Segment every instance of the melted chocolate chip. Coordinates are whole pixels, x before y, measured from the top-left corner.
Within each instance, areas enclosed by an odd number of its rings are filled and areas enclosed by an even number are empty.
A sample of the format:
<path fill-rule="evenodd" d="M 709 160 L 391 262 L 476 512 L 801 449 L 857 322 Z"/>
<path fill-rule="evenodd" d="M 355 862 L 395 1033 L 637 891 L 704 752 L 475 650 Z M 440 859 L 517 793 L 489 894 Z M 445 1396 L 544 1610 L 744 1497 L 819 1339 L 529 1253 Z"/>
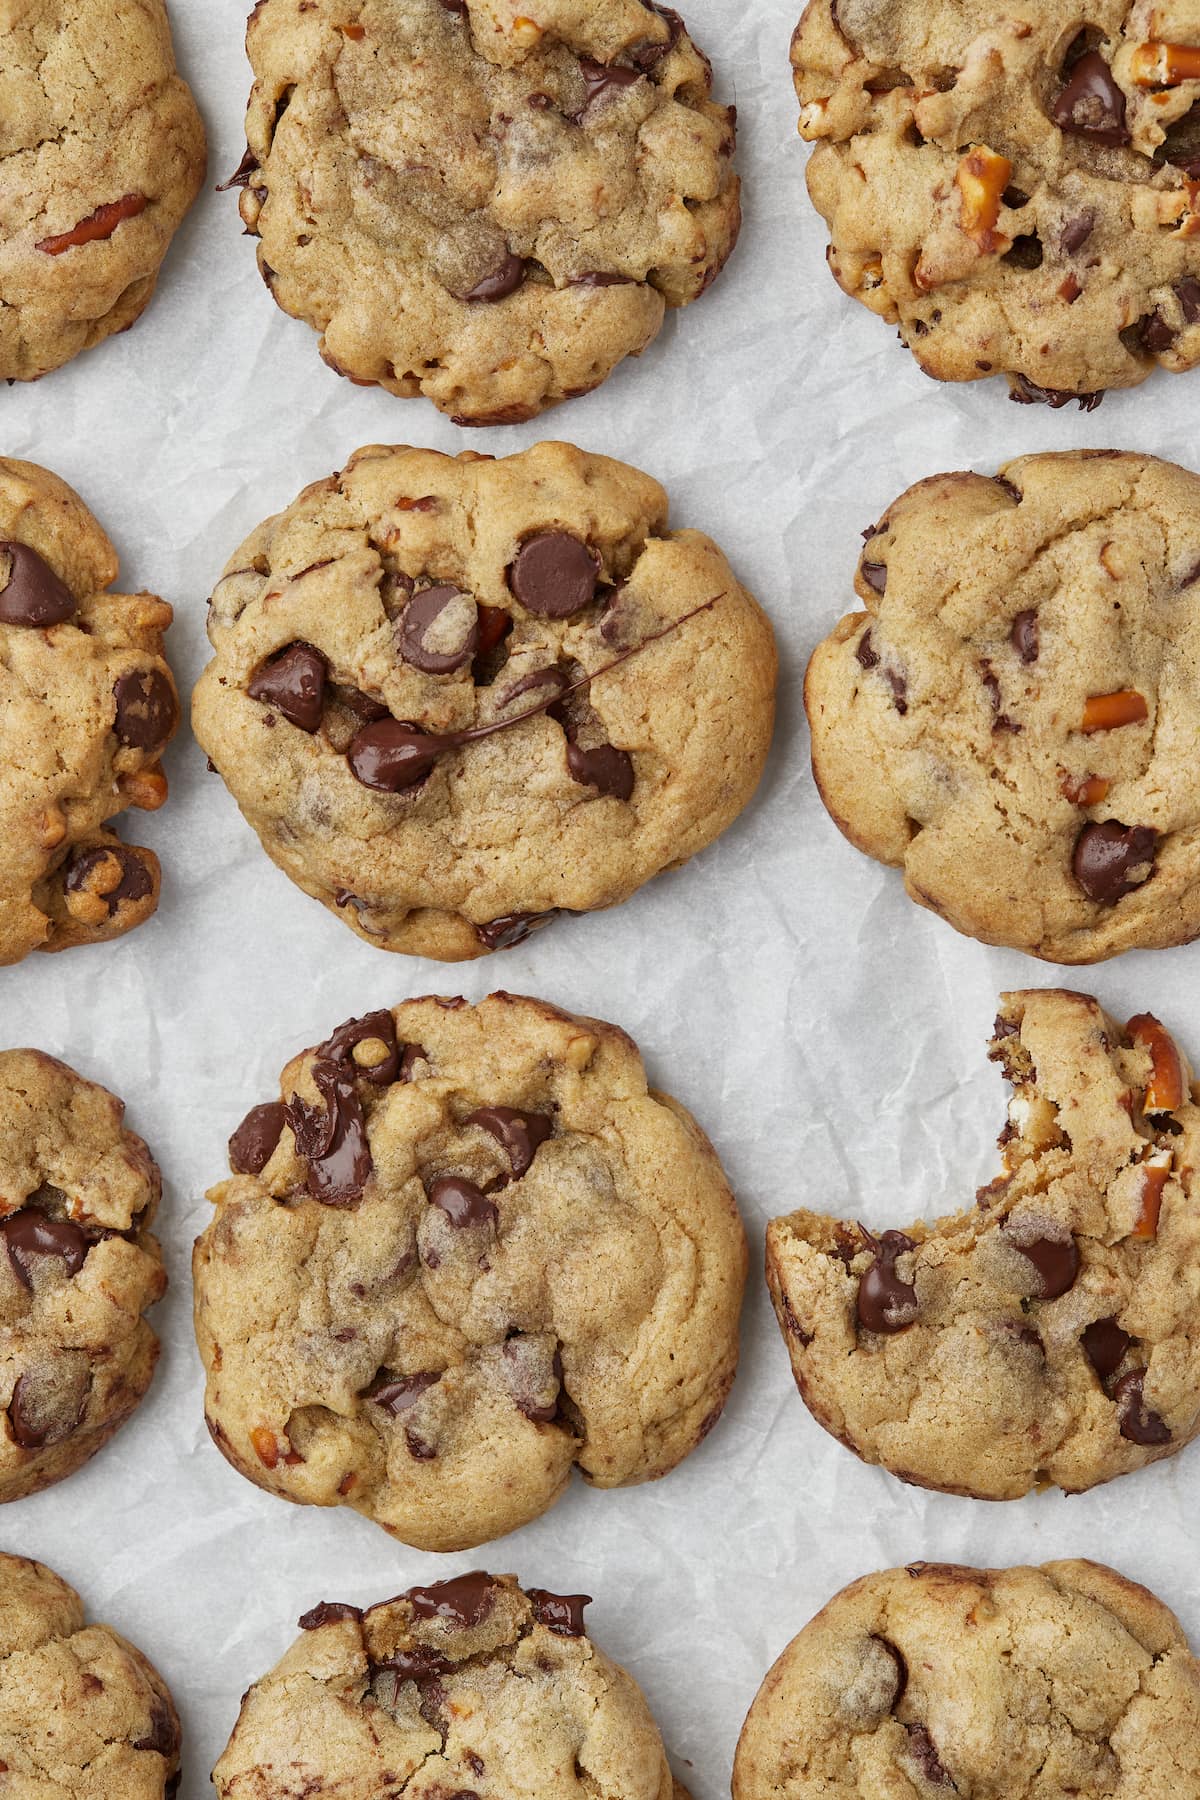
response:
<path fill-rule="evenodd" d="M 1148 354 L 1159 354 L 1169 350 L 1174 343 L 1177 334 L 1159 312 L 1155 312 L 1143 317 L 1135 328 L 1136 340 L 1141 349 Z"/>
<path fill-rule="evenodd" d="M 322 1099 L 316 1107 L 295 1094 L 285 1105 L 285 1118 L 295 1137 L 297 1153 L 308 1162 L 306 1185 L 310 1196 L 326 1205 L 345 1208 L 359 1202 L 373 1166 L 362 1109 L 352 1079 L 335 1063 L 319 1060 L 312 1065 L 312 1079 Z"/>
<path fill-rule="evenodd" d="M 362 1620 L 362 1610 L 348 1603 L 332 1602 L 321 1602 L 300 1617 L 298 1622 L 299 1628 L 306 1631 L 318 1629 L 330 1623 L 349 1619 Z"/>
<path fill-rule="evenodd" d="M 1085 824 L 1077 838 L 1072 858 L 1072 871 L 1075 879 L 1086 895 L 1097 904 L 1111 906 L 1143 884 L 1152 873 L 1158 833 L 1151 827 L 1129 827 L 1116 820 Z M 1146 868 L 1147 874 L 1136 874 Z"/>
<path fill-rule="evenodd" d="M 404 1597 L 410 1601 L 415 1617 L 425 1619 L 437 1618 L 453 1628 L 466 1629 L 477 1626 L 493 1608 L 496 1590 L 493 1579 L 487 1572 L 475 1571 L 467 1574 L 425 1587 L 413 1587 Z"/>
<path fill-rule="evenodd" d="M 880 658 L 872 645 L 872 635 L 869 627 L 859 640 L 856 650 L 856 658 L 863 670 L 870 670 L 879 664 Z"/>
<path fill-rule="evenodd" d="M 908 1748 L 927 1782 L 937 1786 L 954 1787 L 953 1779 L 940 1760 L 934 1743 L 926 1727 L 920 1724 L 907 1724 L 905 1728 L 908 1735 Z"/>
<path fill-rule="evenodd" d="M 427 1371 L 405 1376 L 397 1376 L 383 1369 L 364 1392 L 363 1397 L 371 1400 L 395 1417 L 412 1408 L 427 1390 L 441 1381 L 441 1372 Z"/>
<path fill-rule="evenodd" d="M 14 1440 L 22 1448 L 36 1450 L 64 1440 L 70 1436 L 80 1423 L 86 1406 L 88 1388 L 84 1387 L 73 1412 L 60 1412 L 54 1404 L 56 1397 L 52 1382 L 49 1393 L 39 1397 L 36 1386 L 28 1375 L 22 1374 L 15 1383 L 8 1409 L 10 1428 Z"/>
<path fill-rule="evenodd" d="M 1044 404 L 1055 410 L 1062 409 L 1073 401 L 1078 403 L 1080 411 L 1093 412 L 1102 402 L 1105 390 L 1082 392 L 1049 388 L 1038 385 L 1022 374 L 1017 374 L 1012 377 L 1014 385 L 1010 393 L 1010 399 L 1021 404 Z"/>
<path fill-rule="evenodd" d="M 457 1176 L 442 1176 L 433 1180 L 427 1190 L 427 1200 L 445 1214 L 451 1226 L 456 1229 L 495 1225 L 499 1216 L 497 1207 L 473 1182 Z"/>
<path fill-rule="evenodd" d="M 592 109 L 609 96 L 623 90 L 636 83 L 641 77 L 640 69 L 618 65 L 606 65 L 587 57 L 580 59 L 579 66 L 585 89 L 585 99 L 583 107 L 572 116 L 575 123 L 583 122 Z"/>
<path fill-rule="evenodd" d="M 321 653 L 305 642 L 296 642 L 259 666 L 251 678 L 246 691 L 251 698 L 272 706 L 297 728 L 309 734 L 315 733 L 321 722 L 327 676 L 327 664 Z"/>
<path fill-rule="evenodd" d="M 74 596 L 43 558 L 28 545 L 10 540 L 0 540 L 0 555 L 7 555 L 12 566 L 7 584 L 0 592 L 0 624 L 36 628 L 44 628 L 67 621 L 75 615 L 77 606 Z"/>
<path fill-rule="evenodd" d="M 416 787 L 426 780 L 442 754 L 453 745 L 453 738 L 435 736 L 415 726 L 389 717 L 366 725 L 355 736 L 346 753 L 351 772 L 361 784 L 376 791 L 398 793 Z"/>
<path fill-rule="evenodd" d="M 897 1679 L 896 1689 L 889 1704 L 893 1711 L 902 1699 L 908 1686 L 909 1674 L 906 1660 L 899 1648 L 891 1640 L 873 1633 L 873 1640 L 889 1655 L 896 1667 Z"/>
<path fill-rule="evenodd" d="M 1112 1317 L 1091 1322 L 1082 1333 L 1081 1342 L 1085 1354 L 1102 1382 L 1108 1381 L 1116 1372 L 1134 1340 Z"/>
<path fill-rule="evenodd" d="M 1086 138 L 1112 148 L 1130 143 L 1130 134 L 1126 125 L 1126 98 L 1100 51 L 1093 49 L 1078 58 L 1050 109 L 1050 119 L 1064 132 Z"/>
<path fill-rule="evenodd" d="M 180 1749 L 180 1730 L 172 1708 L 162 1699 L 156 1697 L 152 1704 L 150 1726 L 146 1735 L 132 1743 L 132 1749 L 157 1753 L 169 1761 L 174 1761 L 178 1756 Z"/>
<path fill-rule="evenodd" d="M 515 947 L 557 917 L 563 909 L 558 908 L 547 911 L 534 913 L 514 913 L 501 916 L 485 924 L 475 925 L 476 934 L 487 950 L 493 951 Z"/>
<path fill-rule="evenodd" d="M 569 286 L 593 288 L 605 288 L 620 285 L 635 285 L 635 277 L 608 271 L 589 271 L 571 278 Z"/>
<path fill-rule="evenodd" d="M 259 1175 L 270 1160 L 278 1144 L 285 1121 L 285 1112 L 282 1102 L 275 1101 L 256 1106 L 249 1112 L 229 1139 L 228 1152 L 231 1166 L 236 1173 Z"/>
<path fill-rule="evenodd" d="M 1074 255 L 1087 243 L 1095 228 L 1096 218 L 1095 212 L 1088 210 L 1064 222 L 1059 237 L 1059 248 L 1063 255 Z"/>
<path fill-rule="evenodd" d="M 550 530 L 527 540 L 518 553 L 509 571 L 509 586 L 526 610 L 538 616 L 557 619 L 573 616 L 594 599 L 601 568 L 600 558 L 587 545 L 569 533 Z"/>
<path fill-rule="evenodd" d="M 586 1606 L 591 1603 L 591 1597 L 584 1595 L 559 1595 L 546 1590 L 531 1589 L 527 1591 L 536 1622 L 558 1635 L 568 1637 L 581 1637 L 585 1635 L 583 1613 Z"/>
<path fill-rule="evenodd" d="M 216 191 L 225 192 L 235 188 L 248 186 L 251 174 L 258 172 L 259 163 L 253 150 L 248 146 L 235 172 L 226 182 L 219 184 Z"/>
<path fill-rule="evenodd" d="M 144 750 L 164 746 L 170 738 L 178 721 L 178 706 L 172 684 L 164 672 L 153 669 L 126 673 L 119 678 L 114 687 L 115 712 L 114 733 L 123 745 Z"/>
<path fill-rule="evenodd" d="M 147 865 L 133 851 L 116 845 L 94 847 L 77 853 L 70 862 L 64 883 L 65 892 L 87 891 L 99 894 L 106 904 L 110 918 L 115 917 L 122 903 L 138 901 L 148 896 L 153 890 L 153 881 Z M 101 887 L 96 873 L 100 871 L 107 880 L 116 871 L 117 881 L 106 887 Z"/>
<path fill-rule="evenodd" d="M 634 46 L 629 53 L 631 61 L 643 72 L 648 72 L 657 66 L 675 47 L 683 33 L 683 22 L 678 12 L 663 6 L 651 3 L 647 5 L 647 10 L 657 15 L 668 27 L 668 39 L 663 43 L 645 43 Z"/>
<path fill-rule="evenodd" d="M 1010 642 L 1022 663 L 1031 664 L 1037 660 L 1040 647 L 1039 636 L 1038 613 L 1033 609 L 1028 609 L 1016 614 L 1010 633 Z"/>
<path fill-rule="evenodd" d="M 1175 292 L 1180 304 L 1185 322 L 1189 324 L 1200 322 L 1200 280 L 1189 277 L 1176 284 Z"/>
<path fill-rule="evenodd" d="M 872 590 L 881 595 L 885 593 L 887 584 L 887 565 L 864 560 L 859 566 L 864 580 Z"/>
<path fill-rule="evenodd" d="M 397 646 L 403 659 L 424 673 L 440 675 L 455 672 L 474 659 L 479 645 L 479 629 L 477 619 L 472 615 L 465 635 L 453 634 L 461 640 L 448 648 L 438 649 L 431 646 L 430 639 L 436 636 L 436 627 L 445 612 L 462 597 L 459 589 L 449 584 L 439 584 L 425 589 L 414 595 L 405 610 L 397 629 Z"/>
<path fill-rule="evenodd" d="M 1049 1300 L 1059 1297 L 1072 1287 L 1079 1273 L 1080 1255 L 1074 1237 L 1041 1237 L 1025 1243 L 1017 1243 L 1009 1234 L 1014 1248 L 1035 1266 L 1041 1285 L 1040 1299 Z"/>
<path fill-rule="evenodd" d="M 626 802 L 630 799 L 635 783 L 635 775 L 632 760 L 628 752 L 608 744 L 602 744 L 586 751 L 570 740 L 565 748 L 568 769 L 573 779 L 581 784 L 595 787 L 601 794 Z"/>
<path fill-rule="evenodd" d="M 507 251 L 502 261 L 490 272 L 484 276 L 469 290 L 456 296 L 465 303 L 479 303 L 490 304 L 498 302 L 509 296 L 522 286 L 526 275 L 525 259 Z"/>
<path fill-rule="evenodd" d="M 396 1649 L 383 1661 L 371 1665 L 374 1670 L 384 1669 L 394 1671 L 399 1681 L 411 1680 L 419 1684 L 430 1681 L 437 1676 L 450 1670 L 452 1663 L 433 1650 L 420 1646 L 415 1646 L 409 1649 Z"/>
<path fill-rule="evenodd" d="M 379 1010 L 359 1018 L 352 1018 L 337 1028 L 319 1048 L 317 1054 L 321 1059 L 340 1065 L 348 1065 L 351 1073 L 379 1086 L 389 1085 L 397 1079 L 400 1068 L 400 1055 L 393 1017 L 389 1011 Z M 388 1053 L 381 1062 L 370 1068 L 360 1066 L 352 1060 L 352 1052 L 357 1045 L 370 1040 L 381 1042 Z"/>
<path fill-rule="evenodd" d="M 903 1281 L 896 1272 L 895 1265 L 899 1256 L 915 1249 L 914 1241 L 898 1231 L 886 1231 L 878 1241 L 865 1234 L 875 1250 L 875 1261 L 860 1279 L 856 1309 L 858 1323 L 863 1329 L 884 1334 L 896 1333 L 910 1327 L 917 1315 L 918 1305 L 915 1287 Z"/>
<path fill-rule="evenodd" d="M 464 1123 L 481 1127 L 500 1143 L 508 1156 L 514 1178 L 521 1178 L 531 1166 L 538 1149 L 553 1133 L 553 1120 L 549 1115 L 496 1105 L 477 1109 L 468 1116 Z"/>
<path fill-rule="evenodd" d="M 1163 1445 L 1171 1441 L 1172 1433 L 1160 1415 L 1147 1406 L 1144 1396 L 1144 1382 L 1147 1371 L 1144 1367 L 1132 1370 L 1118 1381 L 1113 1390 L 1112 1398 L 1120 1410 L 1120 1434 L 1128 1440 L 1142 1447 Z"/>
<path fill-rule="evenodd" d="M 62 1261 L 68 1279 L 74 1277 L 82 1267 L 92 1243 L 88 1233 L 73 1221 L 51 1219 L 35 1208 L 27 1207 L 11 1215 L 0 1224 L 0 1235 L 4 1241 L 10 1263 L 17 1278 L 27 1290 L 33 1291 L 33 1268 L 38 1259 L 53 1258 Z"/>

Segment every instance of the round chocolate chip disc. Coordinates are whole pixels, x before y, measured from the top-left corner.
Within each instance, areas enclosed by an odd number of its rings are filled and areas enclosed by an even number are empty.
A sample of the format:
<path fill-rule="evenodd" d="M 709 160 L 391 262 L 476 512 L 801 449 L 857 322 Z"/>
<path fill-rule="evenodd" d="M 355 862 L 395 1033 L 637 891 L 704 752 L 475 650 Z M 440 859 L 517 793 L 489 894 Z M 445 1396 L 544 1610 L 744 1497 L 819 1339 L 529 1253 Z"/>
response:
<path fill-rule="evenodd" d="M 510 569 L 510 586 L 522 605 L 530 612 L 543 617 L 560 619 L 572 616 L 593 601 L 601 569 L 600 558 L 584 543 L 567 532 L 549 531 L 531 538 L 522 546 Z"/>
<path fill-rule="evenodd" d="M 440 675 L 458 671 L 474 658 L 479 644 L 479 628 L 476 608 L 472 598 L 450 584 L 438 584 L 417 592 L 407 605 L 397 628 L 397 646 L 403 659 L 421 672 Z"/>

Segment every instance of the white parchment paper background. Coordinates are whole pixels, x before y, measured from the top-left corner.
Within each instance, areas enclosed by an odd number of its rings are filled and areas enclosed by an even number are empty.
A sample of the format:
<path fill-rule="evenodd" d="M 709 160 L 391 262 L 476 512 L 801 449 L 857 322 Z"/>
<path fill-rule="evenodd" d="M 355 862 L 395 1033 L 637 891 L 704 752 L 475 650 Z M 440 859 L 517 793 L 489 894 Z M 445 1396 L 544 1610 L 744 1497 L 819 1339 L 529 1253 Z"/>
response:
<path fill-rule="evenodd" d="M 924 1495 L 860 1464 L 812 1423 L 795 1393 L 760 1275 L 765 1220 L 802 1202 L 885 1225 L 956 1206 L 993 1173 L 1003 1091 L 983 1052 L 999 989 L 1057 982 L 1055 969 L 961 940 L 842 840 L 816 801 L 799 692 L 808 651 L 849 605 L 859 533 L 912 480 L 1041 448 L 1118 445 L 1195 463 L 1200 377 L 1160 377 L 1089 416 L 1012 406 L 998 381 L 958 391 L 930 383 L 880 322 L 842 297 L 824 268 L 824 230 L 807 202 L 786 50 L 798 0 L 688 0 L 687 19 L 738 111 L 747 221 L 737 254 L 718 285 L 600 391 L 527 426 L 462 433 L 422 401 L 398 401 L 338 379 L 317 360 L 313 335 L 270 303 L 230 196 L 212 190 L 239 163 L 248 75 L 242 52 L 245 0 L 173 0 L 177 47 L 211 132 L 211 177 L 166 266 L 158 297 L 137 328 L 31 388 L 0 389 L 0 450 L 46 463 L 76 485 L 119 544 L 125 584 L 160 591 L 178 611 L 169 651 L 185 692 L 205 662 L 204 601 L 226 558 L 254 524 L 372 440 L 507 452 L 555 435 L 644 466 L 668 485 L 675 522 L 710 530 L 772 615 L 784 658 L 778 741 L 757 802 L 716 847 L 612 913 L 560 924 L 515 951 L 458 970 L 385 954 L 358 941 L 273 869 L 185 730 L 167 758 L 173 794 L 163 814 L 128 824 L 165 862 L 164 900 L 156 919 L 122 942 L 0 971 L 0 1043 L 42 1046 L 122 1094 L 167 1178 L 160 1226 L 173 1286 L 155 1317 L 165 1350 L 152 1392 L 134 1420 L 84 1473 L 0 1513 L 0 1547 L 44 1558 L 153 1658 L 171 1684 L 186 1725 L 183 1800 L 201 1800 L 245 1689 L 292 1641 L 298 1615 L 322 1597 L 364 1602 L 483 1563 L 555 1590 L 591 1592 L 590 1630 L 644 1685 L 679 1771 L 701 1800 L 723 1795 L 740 1722 L 771 1659 L 836 1588 L 865 1570 L 922 1557 L 1004 1563 L 1080 1553 L 1109 1561 L 1162 1593 L 1200 1642 L 1199 1450 L 1085 1497 L 1050 1495 L 1002 1506 Z M 722 1425 L 680 1471 L 656 1486 L 604 1495 L 576 1486 L 548 1517 L 486 1551 L 441 1559 L 407 1550 L 352 1513 L 293 1508 L 248 1486 L 208 1442 L 190 1320 L 189 1245 L 209 1217 L 203 1191 L 225 1172 L 225 1138 L 251 1103 L 272 1094 L 283 1061 L 348 1016 L 428 990 L 478 997 L 498 985 L 620 1022 L 641 1044 L 654 1079 L 693 1109 L 718 1145 L 753 1243 L 741 1375 Z M 1120 1015 L 1152 1009 L 1200 1055 L 1200 947 L 1136 956 L 1072 977 Z"/>

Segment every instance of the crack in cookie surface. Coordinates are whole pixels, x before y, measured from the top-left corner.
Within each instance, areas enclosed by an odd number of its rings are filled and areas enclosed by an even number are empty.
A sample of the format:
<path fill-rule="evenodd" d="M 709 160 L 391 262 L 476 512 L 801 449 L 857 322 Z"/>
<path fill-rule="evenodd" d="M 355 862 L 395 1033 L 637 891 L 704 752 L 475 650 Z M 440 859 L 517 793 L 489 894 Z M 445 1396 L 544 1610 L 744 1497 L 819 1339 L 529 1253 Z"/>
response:
<path fill-rule="evenodd" d="M 623 1485 L 665 1475 L 715 1423 L 733 1379 L 746 1249 L 735 1205 L 710 1145 L 680 1106 L 648 1091 L 639 1055 L 621 1031 L 502 993 L 479 1004 L 427 998 L 352 1022 L 284 1070 L 282 1103 L 254 1110 L 230 1144 L 236 1177 L 212 1191 L 218 1214 L 195 1248 L 197 1333 L 208 1376 L 206 1408 L 214 1440 L 237 1469 L 269 1490 L 306 1503 L 352 1506 L 419 1548 L 450 1549 L 481 1543 L 537 1516 L 560 1496 L 576 1464 L 595 1486 Z"/>
<path fill-rule="evenodd" d="M 1142 1013 L 1121 1028 L 1088 996 L 1049 989 L 1004 995 L 991 1049 L 1014 1088 L 1002 1137 L 1003 1170 L 967 1213 L 875 1236 L 860 1225 L 801 1210 L 768 1228 L 767 1278 L 800 1393 L 817 1420 L 859 1456 L 919 1485 L 989 1499 L 1010 1499 L 1050 1483 L 1074 1493 L 1177 1452 L 1200 1430 L 1200 1324 L 1194 1297 L 1200 1254 L 1194 1183 L 1200 1118 L 1185 1057 L 1157 1019 Z"/>

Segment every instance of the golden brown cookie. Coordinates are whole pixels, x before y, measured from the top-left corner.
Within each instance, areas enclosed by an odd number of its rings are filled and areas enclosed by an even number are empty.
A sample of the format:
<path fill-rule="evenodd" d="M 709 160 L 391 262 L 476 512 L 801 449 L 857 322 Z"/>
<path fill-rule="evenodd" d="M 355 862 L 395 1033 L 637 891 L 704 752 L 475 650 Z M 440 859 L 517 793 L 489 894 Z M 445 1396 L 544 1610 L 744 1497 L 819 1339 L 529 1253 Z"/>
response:
<path fill-rule="evenodd" d="M 281 1100 L 254 1108 L 229 1143 L 234 1176 L 211 1191 L 217 1215 L 195 1247 L 196 1330 L 207 1374 L 206 1411 L 213 1438 L 230 1462 L 258 1485 L 295 1502 L 351 1506 L 418 1548 L 449 1550 L 483 1543 L 539 1516 L 563 1493 L 575 1465 L 595 1487 L 624 1486 L 665 1475 L 699 1443 L 718 1419 L 734 1376 L 746 1246 L 733 1198 L 710 1143 L 678 1102 L 649 1090 L 637 1048 L 618 1028 L 501 992 L 478 1004 L 429 997 L 350 1021 L 284 1069 Z"/>
<path fill-rule="evenodd" d="M 33 380 L 135 321 L 152 298 L 161 262 L 205 175 L 205 135 L 191 93 L 177 72 L 164 0 L 135 0 L 115 7 L 110 0 L 7 0 L 0 12 L 0 305 L 0 379 Z"/>
<path fill-rule="evenodd" d="M 740 222 L 738 181 L 731 171 L 735 113 L 710 101 L 711 69 L 674 11 L 637 0 L 541 0 L 534 17 L 508 0 L 260 0 L 250 18 L 246 44 L 255 75 L 247 122 L 248 152 L 238 175 L 244 224 L 259 240 L 259 271 L 280 307 L 320 331 L 322 356 L 342 375 L 407 396 L 424 393 L 461 424 L 511 423 L 598 385 L 624 356 L 639 353 L 656 336 L 667 307 L 688 304 L 714 279 L 733 247 Z"/>
<path fill-rule="evenodd" d="M 670 1772 L 659 1732 L 637 1683 L 585 1636 L 583 1613 L 589 1597 L 521 1589 L 512 1576 L 492 1576 L 480 1571 L 409 1591 L 362 1611 L 348 1603 L 320 1603 L 299 1620 L 303 1633 L 274 1669 L 248 1689 L 231 1739 L 212 1773 L 219 1800 L 295 1800 L 298 1795 L 332 1794 L 352 1800 L 403 1794 L 413 1800 L 468 1793 L 525 1794 L 544 1800 L 586 1792 L 614 1800 L 690 1800 Z"/>
<path fill-rule="evenodd" d="M 156 810 L 167 797 L 167 783 L 159 760 L 178 723 L 179 707 L 172 675 L 163 657 L 163 634 L 173 618 L 170 606 L 152 594 L 121 595 L 108 592 L 118 573 L 117 552 L 76 493 L 57 477 L 33 464 L 0 458 L 0 842 L 0 965 L 18 962 L 33 949 L 54 950 L 115 938 L 142 922 L 156 910 L 160 880 L 158 859 L 148 850 L 123 844 L 106 823 L 127 806 Z"/>
<path fill-rule="evenodd" d="M 1093 963 L 1131 948 L 1176 946 L 1200 933 L 1200 788 L 1195 780 L 1193 747 L 1200 727 L 1200 477 L 1154 458 L 1105 450 L 1017 458 L 991 480 L 965 472 L 933 477 L 909 489 L 866 536 L 854 586 L 866 610 L 846 616 L 812 656 L 805 684 L 814 772 L 824 803 L 843 832 L 868 855 L 903 868 L 909 893 L 964 933 L 1060 963 Z"/>
<path fill-rule="evenodd" d="M 69 1475 L 99 1450 L 136 1407 L 150 1384 L 159 1344 L 142 1313 L 162 1296 L 167 1283 L 158 1244 L 150 1229 L 162 1189 L 159 1171 L 143 1141 L 123 1126 L 124 1105 L 111 1094 L 40 1051 L 0 1051 L 0 1503 L 33 1493 Z"/>
<path fill-rule="evenodd" d="M 1100 0 L 1083 10 L 1053 0 L 1026 0 L 1007 11 L 977 0 L 810 0 L 791 45 L 803 135 L 817 143 L 807 171 L 810 196 L 830 228 L 829 265 L 844 291 L 894 325 L 925 371 L 943 380 L 971 381 L 1004 371 L 1017 401 L 1094 407 L 1108 388 L 1134 387 L 1158 366 L 1179 373 L 1200 363 L 1200 4 L 1194 0 Z"/>
<path fill-rule="evenodd" d="M 1075 1560 L 995 1571 L 923 1562 L 867 1576 L 840 1592 L 785 1649 L 764 1681 L 743 1728 L 734 1768 L 733 1800 L 882 1800 L 882 1796 L 940 1800 L 956 1794 L 994 1800 L 1194 1800 L 1200 1792 L 1200 1668 L 1176 1618 L 1151 1592 L 1101 1564 Z"/>
<path fill-rule="evenodd" d="M 216 653 L 194 691 L 194 731 L 274 861 L 367 942 L 453 962 L 511 945 L 557 914 L 616 905 L 659 871 L 680 864 L 723 831 L 751 798 L 763 768 L 772 728 L 776 658 L 770 623 L 708 537 L 668 528 L 666 494 L 650 477 L 617 462 L 550 442 L 502 460 L 371 446 L 258 529 L 235 554 L 213 596 L 208 630 Z"/>

